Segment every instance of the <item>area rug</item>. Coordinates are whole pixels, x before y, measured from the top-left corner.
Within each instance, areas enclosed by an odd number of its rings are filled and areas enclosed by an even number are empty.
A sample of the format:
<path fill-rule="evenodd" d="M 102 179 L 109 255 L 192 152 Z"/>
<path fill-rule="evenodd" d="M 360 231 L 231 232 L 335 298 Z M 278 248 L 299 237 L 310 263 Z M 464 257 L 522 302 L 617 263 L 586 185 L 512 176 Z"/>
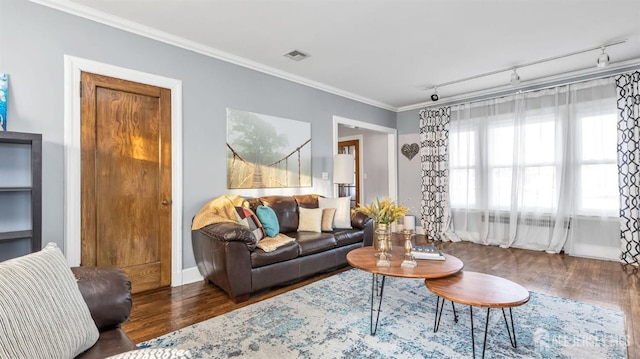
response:
<path fill-rule="evenodd" d="M 317 282 L 139 344 L 140 348 L 172 347 L 191 350 L 195 358 L 266 358 L 275 359 L 298 358 L 468 358 L 472 356 L 469 313 L 468 306 L 456 305 L 460 320 L 455 324 L 450 303 L 446 304 L 438 332 L 433 332 L 436 297 L 427 290 L 422 280 L 387 277 L 379 325 L 375 336 L 370 335 L 370 316 L 371 274 L 354 268 Z M 501 310 L 491 310 L 486 352 L 486 358 L 627 358 L 623 312 L 547 295 L 531 292 L 531 299 L 527 304 L 513 309 L 517 338 L 517 348 L 511 347 Z M 477 357 L 481 355 L 486 309 L 475 309 L 474 322 Z"/>

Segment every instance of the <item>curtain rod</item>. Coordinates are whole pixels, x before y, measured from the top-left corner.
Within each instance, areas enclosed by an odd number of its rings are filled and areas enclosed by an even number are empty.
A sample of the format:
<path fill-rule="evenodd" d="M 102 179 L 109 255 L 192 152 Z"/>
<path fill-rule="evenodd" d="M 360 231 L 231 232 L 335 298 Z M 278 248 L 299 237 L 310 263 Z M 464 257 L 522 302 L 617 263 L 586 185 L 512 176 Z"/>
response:
<path fill-rule="evenodd" d="M 567 85 L 618 75 L 629 71 L 640 70 L 640 61 L 636 63 L 620 67 L 612 70 L 584 75 L 579 75 L 563 79 L 533 84 L 515 89 L 496 90 L 489 93 L 455 99 L 434 104 L 422 107 L 424 109 L 431 109 L 457 105 L 464 103 L 472 103 L 486 100 L 499 98 L 518 93 L 525 93 Z M 491 88 L 486 91 L 491 91 Z"/>

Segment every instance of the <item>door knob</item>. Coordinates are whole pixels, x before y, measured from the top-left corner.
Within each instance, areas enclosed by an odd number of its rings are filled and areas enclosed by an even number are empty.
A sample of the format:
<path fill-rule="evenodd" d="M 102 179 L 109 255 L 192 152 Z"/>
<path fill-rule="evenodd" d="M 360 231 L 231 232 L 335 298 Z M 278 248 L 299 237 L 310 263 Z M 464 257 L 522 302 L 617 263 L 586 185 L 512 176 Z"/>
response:
<path fill-rule="evenodd" d="M 168 200 L 166 200 L 166 199 L 162 201 L 162 205 L 170 205 L 172 202 Z"/>

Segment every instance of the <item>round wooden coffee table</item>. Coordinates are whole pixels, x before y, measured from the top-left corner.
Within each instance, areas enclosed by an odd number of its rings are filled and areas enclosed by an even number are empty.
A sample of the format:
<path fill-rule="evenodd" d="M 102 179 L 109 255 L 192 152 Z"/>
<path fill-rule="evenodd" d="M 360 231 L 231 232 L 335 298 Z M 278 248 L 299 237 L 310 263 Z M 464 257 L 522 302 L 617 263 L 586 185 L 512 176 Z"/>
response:
<path fill-rule="evenodd" d="M 512 312 L 512 308 L 527 303 L 530 297 L 528 291 L 520 285 L 504 278 L 482 273 L 464 271 L 445 278 L 425 280 L 425 284 L 428 289 L 438 296 L 438 301 L 436 307 L 436 321 L 434 325 L 434 332 L 438 330 L 440 320 L 445 300 L 470 306 L 471 331 L 473 356 L 475 359 L 475 343 L 473 321 L 473 306 L 487 308 L 487 315 L 485 325 L 485 331 L 482 356 L 484 358 L 488 328 L 490 308 L 501 308 L 512 346 L 516 348 L 517 344 Z M 510 326 L 509 325 L 504 308 L 509 308 Z M 457 320 L 454 306 L 454 316 Z"/>
<path fill-rule="evenodd" d="M 414 268 L 405 268 L 400 266 L 404 258 L 404 250 L 402 246 L 394 246 L 391 252 L 391 267 L 380 267 L 376 266 L 377 259 L 376 250 L 371 246 L 359 248 L 351 251 L 347 255 L 347 261 L 351 266 L 373 274 L 372 275 L 371 313 L 370 330 L 371 335 L 375 335 L 377 327 L 384 290 L 384 285 L 386 276 L 405 278 L 409 278 L 432 279 L 445 277 L 460 272 L 463 267 L 463 262 L 459 259 L 453 256 L 443 253 L 445 257 L 445 261 L 431 260 L 417 260 L 418 265 Z M 378 299 L 377 311 L 374 303 L 377 295 Z M 374 312 L 378 312 L 377 313 L 374 324 Z M 382 277 L 380 281 L 378 276 Z"/>

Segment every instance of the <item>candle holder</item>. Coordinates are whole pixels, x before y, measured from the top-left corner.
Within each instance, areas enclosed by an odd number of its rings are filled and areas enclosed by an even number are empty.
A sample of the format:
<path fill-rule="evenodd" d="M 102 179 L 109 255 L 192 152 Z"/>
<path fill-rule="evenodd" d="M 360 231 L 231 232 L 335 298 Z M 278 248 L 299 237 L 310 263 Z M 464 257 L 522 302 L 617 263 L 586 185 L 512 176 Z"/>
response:
<path fill-rule="evenodd" d="M 413 235 L 413 230 L 407 229 L 403 229 L 402 233 L 404 240 L 404 251 L 405 249 L 404 259 L 400 266 L 403 268 L 413 268 L 417 267 L 417 263 L 412 253 L 412 246 L 411 239 Z"/>
<path fill-rule="evenodd" d="M 391 257 L 390 250 L 391 252 L 391 229 L 389 224 L 381 223 L 375 223 L 374 238 L 374 247 L 376 250 L 376 255 L 378 259 L 375 266 L 382 267 L 389 267 L 391 266 L 389 258 Z"/>

